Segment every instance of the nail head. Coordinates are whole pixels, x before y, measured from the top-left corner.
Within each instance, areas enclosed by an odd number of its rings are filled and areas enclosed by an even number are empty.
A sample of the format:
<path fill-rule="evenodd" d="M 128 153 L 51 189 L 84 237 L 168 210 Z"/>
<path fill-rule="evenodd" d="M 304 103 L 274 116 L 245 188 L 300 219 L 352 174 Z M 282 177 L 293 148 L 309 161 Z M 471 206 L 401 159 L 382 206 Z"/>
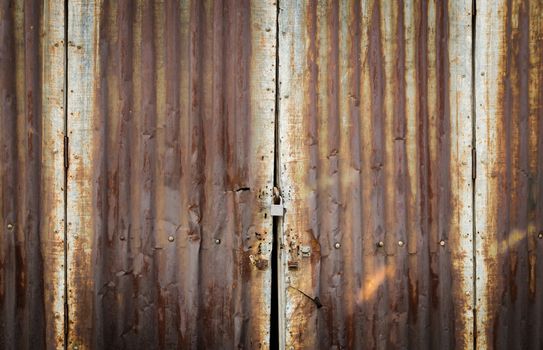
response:
<path fill-rule="evenodd" d="M 445 242 L 446 241 L 442 240 L 439 242 L 440 246 L 445 246 Z"/>
<path fill-rule="evenodd" d="M 384 246 L 384 242 L 383 241 L 379 241 L 377 244 L 378 247 L 383 247 Z"/>
<path fill-rule="evenodd" d="M 219 239 L 215 239 L 215 244 L 219 245 L 221 242 L 221 240 Z"/>
<path fill-rule="evenodd" d="M 341 247 L 341 244 L 338 242 L 336 242 L 334 246 L 337 250 L 338 249 Z"/>
<path fill-rule="evenodd" d="M 173 242 L 174 241 L 174 237 L 173 236 L 169 236 L 168 239 L 169 242 Z"/>
<path fill-rule="evenodd" d="M 398 244 L 400 247 L 404 246 L 404 242 L 400 240 L 398 243 Z"/>
<path fill-rule="evenodd" d="M 14 227 L 14 225 L 10 223 L 10 224 L 7 225 L 8 230 L 12 230 Z"/>
<path fill-rule="evenodd" d="M 121 236 L 119 237 L 121 241 L 124 241 L 125 240 L 125 236 Z"/>
<path fill-rule="evenodd" d="M 541 232 L 539 232 L 538 237 L 539 239 L 543 239 L 543 231 Z"/>

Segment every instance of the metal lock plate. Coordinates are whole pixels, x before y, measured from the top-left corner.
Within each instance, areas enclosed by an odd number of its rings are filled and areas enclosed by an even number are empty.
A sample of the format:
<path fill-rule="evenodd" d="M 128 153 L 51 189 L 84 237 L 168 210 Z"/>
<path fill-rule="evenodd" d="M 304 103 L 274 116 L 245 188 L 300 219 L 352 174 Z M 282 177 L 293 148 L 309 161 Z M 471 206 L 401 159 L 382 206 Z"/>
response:
<path fill-rule="evenodd" d="M 274 216 L 283 216 L 284 210 L 283 201 L 282 197 L 279 196 L 279 202 L 278 204 L 272 203 L 271 208 L 271 215 Z"/>

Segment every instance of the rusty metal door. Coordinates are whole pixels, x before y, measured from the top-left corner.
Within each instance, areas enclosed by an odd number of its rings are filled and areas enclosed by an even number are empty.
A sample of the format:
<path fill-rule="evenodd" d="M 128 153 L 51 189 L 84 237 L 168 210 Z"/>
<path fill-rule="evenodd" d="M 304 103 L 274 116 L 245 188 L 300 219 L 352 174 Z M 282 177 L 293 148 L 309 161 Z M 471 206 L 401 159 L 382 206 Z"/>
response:
<path fill-rule="evenodd" d="M 280 227 L 279 295 L 281 346 L 290 349 L 398 349 L 471 349 L 540 349 L 543 344 L 543 199 L 543 85 L 543 1 L 344 1 L 281 1 L 278 18 L 279 58 L 278 179 L 287 208 Z"/>
<path fill-rule="evenodd" d="M 285 336 L 282 340 L 287 348 L 384 348 L 443 349 L 472 347 L 474 294 L 472 183 L 472 0 L 448 2 L 354 1 L 297 3 L 285 2 L 279 15 L 280 123 L 279 157 L 281 161 L 280 179 L 287 209 L 283 222 L 282 252 Z M 319 299 L 320 306 L 303 294 Z"/>
<path fill-rule="evenodd" d="M 305 1 L 247 0 L 76 0 L 60 1 L 0 0 L 0 225 L 0 349 L 202 348 L 371 349 L 541 349 L 543 338 L 543 0 L 446 1 L 428 0 L 379 1 L 375 0 Z M 285 208 L 281 217 L 271 218 L 273 186 L 279 187 Z"/>
<path fill-rule="evenodd" d="M 272 228 L 272 219 L 268 212 L 273 186 L 274 155 L 276 6 L 270 1 L 85 1 L 69 0 L 68 5 L 68 111 L 69 161 L 67 195 L 67 228 L 68 348 L 183 348 L 267 348 L 269 343 Z"/>

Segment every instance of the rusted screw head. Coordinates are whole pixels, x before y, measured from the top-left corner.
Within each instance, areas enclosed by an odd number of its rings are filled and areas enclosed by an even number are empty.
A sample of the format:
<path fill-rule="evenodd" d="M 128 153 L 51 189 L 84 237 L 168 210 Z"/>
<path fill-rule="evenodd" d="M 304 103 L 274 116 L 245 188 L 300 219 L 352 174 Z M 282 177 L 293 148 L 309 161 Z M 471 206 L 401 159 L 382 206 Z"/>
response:
<path fill-rule="evenodd" d="M 398 240 L 398 245 L 401 247 L 403 247 L 405 243 L 401 240 L 399 242 Z"/>
<path fill-rule="evenodd" d="M 445 242 L 446 241 L 442 240 L 439 242 L 440 246 L 445 246 Z"/>
<path fill-rule="evenodd" d="M 219 245 L 221 242 L 221 240 L 217 238 L 216 240 L 215 238 L 215 244 Z"/>
<path fill-rule="evenodd" d="M 168 238 L 169 243 L 170 242 L 173 242 L 174 241 L 174 237 L 170 235 Z"/>
<path fill-rule="evenodd" d="M 13 224 L 9 223 L 7 226 L 8 230 L 13 230 L 14 226 Z"/>
<path fill-rule="evenodd" d="M 541 231 L 540 233 L 539 231 L 538 237 L 539 239 L 543 239 L 543 231 Z"/>
<path fill-rule="evenodd" d="M 383 241 L 379 241 L 377 244 L 378 247 L 384 247 L 384 242 Z"/>
<path fill-rule="evenodd" d="M 336 242 L 334 245 L 335 248 L 338 249 L 341 247 L 341 243 L 340 242 Z"/>

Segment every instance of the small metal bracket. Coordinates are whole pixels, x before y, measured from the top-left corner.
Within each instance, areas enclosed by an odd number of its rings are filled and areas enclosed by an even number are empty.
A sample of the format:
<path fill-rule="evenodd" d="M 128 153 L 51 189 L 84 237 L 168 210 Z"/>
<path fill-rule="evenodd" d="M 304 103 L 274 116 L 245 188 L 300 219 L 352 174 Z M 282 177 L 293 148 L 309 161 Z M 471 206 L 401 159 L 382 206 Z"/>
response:
<path fill-rule="evenodd" d="M 310 246 L 300 246 L 300 252 L 302 257 L 306 258 L 311 256 L 311 250 Z"/>
<path fill-rule="evenodd" d="M 299 268 L 299 264 L 298 262 L 294 260 L 291 260 L 287 262 L 288 269 L 291 270 L 297 270 Z"/>

